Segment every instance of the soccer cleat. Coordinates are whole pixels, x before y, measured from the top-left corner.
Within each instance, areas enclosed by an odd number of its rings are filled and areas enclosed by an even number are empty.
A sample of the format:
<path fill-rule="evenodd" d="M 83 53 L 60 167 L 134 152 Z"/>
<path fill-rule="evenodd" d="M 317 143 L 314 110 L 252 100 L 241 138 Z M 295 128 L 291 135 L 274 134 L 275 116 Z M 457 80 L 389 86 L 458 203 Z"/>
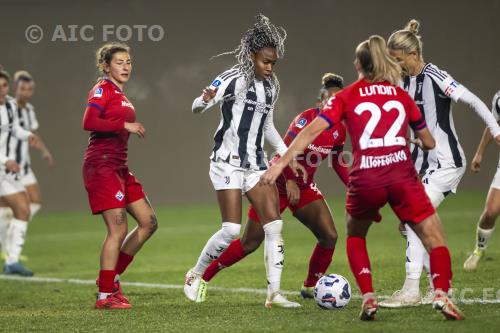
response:
<path fill-rule="evenodd" d="M 206 299 L 206 291 L 209 283 L 200 278 L 199 281 L 197 292 L 197 297 L 196 295 L 195 303 L 201 303 L 205 301 Z"/>
<path fill-rule="evenodd" d="M 276 307 L 285 308 L 298 308 L 302 306 L 299 303 L 287 300 L 280 292 L 276 292 L 266 299 L 265 303 L 265 307 L 268 308 Z"/>
<path fill-rule="evenodd" d="M 434 298 L 434 292 L 432 287 L 429 287 L 427 291 L 427 292 L 423 298 L 422 296 L 421 304 L 426 305 L 432 304 L 432 302 Z"/>
<path fill-rule="evenodd" d="M 192 301 L 196 302 L 198 292 L 198 288 L 200 284 L 201 278 L 201 274 L 195 273 L 191 268 L 186 274 L 185 278 L 184 287 L 184 293 L 187 298 Z"/>
<path fill-rule="evenodd" d="M 118 299 L 113 294 L 104 299 L 98 300 L 97 299 L 95 305 L 95 309 L 109 309 L 107 310 L 114 309 L 128 309 L 132 308 L 132 305 L 125 303 L 122 302 Z"/>
<path fill-rule="evenodd" d="M 464 263 L 464 270 L 467 272 L 471 272 L 476 270 L 479 262 L 484 252 L 476 248 L 472 254 L 468 257 Z"/>
<path fill-rule="evenodd" d="M 368 321 L 375 320 L 375 316 L 378 309 L 378 304 L 376 298 L 372 297 L 370 297 L 363 301 L 362 306 L 362 308 L 359 316 L 361 321 Z"/>
<path fill-rule="evenodd" d="M 113 287 L 113 296 L 119 300 L 121 302 L 127 304 L 129 304 L 129 302 L 128 298 L 123 295 L 123 293 L 120 282 L 119 281 L 115 281 Z M 99 287 L 99 278 L 96 278 L 96 286 Z"/>
<path fill-rule="evenodd" d="M 432 302 L 433 308 L 440 311 L 444 316 L 448 320 L 463 320 L 464 318 L 463 314 L 457 306 L 453 304 L 449 297 L 442 291 L 438 290 L 435 294 L 435 296 Z"/>
<path fill-rule="evenodd" d="M 6 264 L 5 263 L 3 270 L 4 274 L 9 275 L 19 275 L 25 277 L 30 277 L 34 275 L 34 273 L 30 270 L 26 268 L 19 262 L 8 265 Z"/>
<path fill-rule="evenodd" d="M 391 308 L 398 308 L 405 307 L 418 306 L 421 302 L 421 297 L 420 292 L 415 293 L 411 293 L 403 289 L 404 290 L 398 290 L 394 292 L 392 296 L 385 300 L 379 303 L 380 307 Z"/>
<path fill-rule="evenodd" d="M 305 299 L 313 299 L 314 297 L 314 287 L 310 287 L 302 286 L 301 290 L 300 291 L 300 295 Z"/>

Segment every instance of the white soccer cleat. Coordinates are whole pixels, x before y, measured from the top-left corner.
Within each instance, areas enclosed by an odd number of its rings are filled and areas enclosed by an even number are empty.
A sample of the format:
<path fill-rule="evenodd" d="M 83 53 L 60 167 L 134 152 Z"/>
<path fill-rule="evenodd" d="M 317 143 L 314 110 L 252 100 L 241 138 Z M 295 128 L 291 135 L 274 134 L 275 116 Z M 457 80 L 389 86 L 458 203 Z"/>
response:
<path fill-rule="evenodd" d="M 433 288 L 431 287 L 429 287 L 427 291 L 427 292 L 423 298 L 422 296 L 421 304 L 426 305 L 432 304 L 435 294 Z"/>
<path fill-rule="evenodd" d="M 392 308 L 399 308 L 406 307 L 417 306 L 421 304 L 421 297 L 420 292 L 415 293 L 413 292 L 409 292 L 403 289 L 404 290 L 399 290 L 394 292 L 392 296 L 385 300 L 379 303 L 379 307 Z"/>
<path fill-rule="evenodd" d="M 483 251 L 476 249 L 475 249 L 473 253 L 468 257 L 464 263 L 464 270 L 468 272 L 471 272 L 476 270 L 479 262 L 481 258 L 483 255 Z"/>
<path fill-rule="evenodd" d="M 280 292 L 276 292 L 266 299 L 265 306 L 267 308 L 277 307 L 284 308 L 297 308 L 301 307 L 301 304 L 287 300 Z"/>
<path fill-rule="evenodd" d="M 186 274 L 185 278 L 184 287 L 184 293 L 186 297 L 190 300 L 194 302 L 196 302 L 196 301 L 198 297 L 198 290 L 200 285 L 201 279 L 201 274 L 195 273 L 191 268 Z"/>

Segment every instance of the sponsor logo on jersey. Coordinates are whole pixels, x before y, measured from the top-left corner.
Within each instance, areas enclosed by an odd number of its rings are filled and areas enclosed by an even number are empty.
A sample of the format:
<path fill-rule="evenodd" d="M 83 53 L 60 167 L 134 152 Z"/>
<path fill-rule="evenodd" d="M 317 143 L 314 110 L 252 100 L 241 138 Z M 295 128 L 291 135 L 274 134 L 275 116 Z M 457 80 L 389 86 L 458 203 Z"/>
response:
<path fill-rule="evenodd" d="M 369 268 L 365 267 L 363 267 L 359 273 L 358 274 L 358 275 L 367 274 L 371 275 L 371 272 Z"/>
<path fill-rule="evenodd" d="M 220 86 L 221 85 L 221 81 L 216 79 L 217 80 L 215 80 L 211 83 L 211 87 L 212 86 L 216 88 Z"/>
<path fill-rule="evenodd" d="M 361 155 L 361 162 L 360 169 L 368 169 L 380 167 L 387 166 L 407 160 L 408 158 L 404 150 L 401 150 L 387 155 L 377 156 L 369 156 Z"/>
<path fill-rule="evenodd" d="M 272 97 L 272 89 L 268 87 L 267 88 L 266 86 L 265 91 L 267 97 Z"/>
<path fill-rule="evenodd" d="M 121 102 L 121 106 L 124 107 L 128 107 L 134 109 L 133 105 L 132 104 L 132 103 L 125 101 L 122 100 Z"/>
<path fill-rule="evenodd" d="M 94 93 L 93 97 L 101 98 L 103 94 L 103 89 L 101 88 L 97 88 Z"/>
<path fill-rule="evenodd" d="M 329 147 L 317 146 L 311 143 L 312 144 L 309 144 L 307 148 L 312 151 L 319 152 L 317 153 L 324 154 L 329 154 L 331 150 L 332 147 Z"/>
<path fill-rule="evenodd" d="M 115 195 L 116 199 L 121 202 L 124 198 L 124 194 L 119 190 Z"/>
<path fill-rule="evenodd" d="M 296 127 L 300 129 L 304 127 L 307 123 L 307 119 L 303 118 L 301 118 L 297 121 L 296 126 Z"/>
<path fill-rule="evenodd" d="M 252 86 L 247 90 L 250 92 L 251 92 L 255 93 L 255 90 L 253 86 Z"/>
<path fill-rule="evenodd" d="M 456 88 L 460 87 L 458 86 L 461 84 L 456 81 L 452 81 L 445 90 L 444 92 L 446 96 L 450 97 L 450 96 L 455 92 Z"/>

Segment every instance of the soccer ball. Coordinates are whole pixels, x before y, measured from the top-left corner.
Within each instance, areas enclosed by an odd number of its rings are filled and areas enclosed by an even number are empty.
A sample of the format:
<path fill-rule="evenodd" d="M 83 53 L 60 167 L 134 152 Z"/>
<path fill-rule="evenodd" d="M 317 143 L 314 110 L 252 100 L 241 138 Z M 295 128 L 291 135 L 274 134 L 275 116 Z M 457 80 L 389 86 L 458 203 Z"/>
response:
<path fill-rule="evenodd" d="M 319 306 L 324 309 L 342 309 L 349 303 L 351 296 L 351 288 L 349 282 L 343 276 L 335 274 L 328 274 L 330 275 L 325 275 L 318 280 L 314 289 L 314 298 Z"/>

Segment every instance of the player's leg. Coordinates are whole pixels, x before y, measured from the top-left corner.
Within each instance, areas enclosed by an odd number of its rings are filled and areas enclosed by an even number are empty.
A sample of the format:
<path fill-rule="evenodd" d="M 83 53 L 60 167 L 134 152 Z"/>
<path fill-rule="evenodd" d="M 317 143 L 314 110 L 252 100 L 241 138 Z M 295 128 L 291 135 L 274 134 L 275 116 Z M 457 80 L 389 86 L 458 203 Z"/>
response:
<path fill-rule="evenodd" d="M 318 241 L 314 248 L 309 261 L 307 278 L 304 281 L 301 291 L 301 295 L 305 298 L 314 298 L 313 289 L 320 277 L 324 275 L 331 262 L 336 242 L 338 237 L 330 210 L 325 200 L 321 198 L 310 202 L 306 205 L 295 210 L 293 215 L 312 232 Z M 301 196 L 306 194 L 301 193 Z"/>
<path fill-rule="evenodd" d="M 2 182 L 3 199 L 6 204 L 12 211 L 13 217 L 9 224 L 6 234 L 5 246 L 7 255 L 4 267 L 4 274 L 15 274 L 23 276 L 32 276 L 33 272 L 25 268 L 20 262 L 20 257 L 24 246 L 30 217 L 29 202 L 28 197 L 21 183 L 14 180 L 7 180 Z"/>
<path fill-rule="evenodd" d="M 260 219 L 264 233 L 264 248 L 266 275 L 268 283 L 267 294 L 267 298 L 265 304 L 266 307 L 282 307 L 291 308 L 300 307 L 299 303 L 289 301 L 281 294 L 280 290 L 281 274 L 283 269 L 285 249 L 282 233 L 283 222 L 280 215 L 280 205 L 278 192 L 276 186 L 272 185 L 264 185 L 258 181 L 259 174 L 255 174 L 246 181 L 250 190 L 246 192 L 248 198 Z"/>
<path fill-rule="evenodd" d="M 460 320 L 464 318 L 461 312 L 453 303 L 447 294 L 450 288 L 452 278 L 451 259 L 440 220 L 436 213 L 417 223 L 411 224 L 412 228 L 421 239 L 430 257 L 430 269 L 433 280 L 434 292 L 433 307 L 438 310 L 449 320 Z"/>
<path fill-rule="evenodd" d="M 261 244 L 265 237 L 264 231 L 260 222 L 260 219 L 251 204 L 249 207 L 247 221 L 245 229 L 241 238 L 233 240 L 226 250 L 215 260 L 208 266 L 202 276 L 202 280 L 207 283 L 211 281 L 221 270 L 231 266 L 241 260 L 249 254 L 255 251 Z"/>
<path fill-rule="evenodd" d="M 199 293 L 200 285 L 202 281 L 201 277 L 210 263 L 219 257 L 222 252 L 228 247 L 231 242 L 239 236 L 241 225 L 242 202 L 243 174 L 244 170 L 221 161 L 216 162 L 212 161 L 210 165 L 210 175 L 216 194 L 222 219 L 221 228 L 214 234 L 209 239 L 202 250 L 195 266 L 188 271 L 185 276 L 184 291 L 187 298 L 198 303 L 204 301 L 206 289 L 202 288 L 203 293 Z"/>
<path fill-rule="evenodd" d="M 476 270 L 479 262 L 485 250 L 486 250 L 488 241 L 493 233 L 497 217 L 500 215 L 500 183 L 497 189 L 492 185 L 487 196 L 485 206 L 478 223 L 476 233 L 476 246 L 473 252 L 464 263 L 464 269 L 467 271 L 472 271 Z"/>
<path fill-rule="evenodd" d="M 33 219 L 35 215 L 39 212 L 42 206 L 42 200 L 40 188 L 38 184 L 39 183 L 36 183 L 25 186 L 30 202 L 30 209 L 31 217 L 29 218 Z"/>
<path fill-rule="evenodd" d="M 95 304 L 95 308 L 100 309 L 123 309 L 130 308 L 132 305 L 123 302 L 114 296 L 115 292 L 115 286 L 116 268 L 120 250 L 128 231 L 127 218 L 127 213 L 125 208 L 114 208 L 106 210 L 101 213 L 107 229 L 107 234 L 102 246 L 100 258 L 100 267 L 99 276 L 97 281 L 99 290 L 98 297 Z"/>
<path fill-rule="evenodd" d="M 7 255 L 6 253 L 7 231 L 11 221 L 13 217 L 11 208 L 7 206 L 7 205 L 1 196 L 0 199 L 0 250 L 1 258 L 5 260 Z"/>

